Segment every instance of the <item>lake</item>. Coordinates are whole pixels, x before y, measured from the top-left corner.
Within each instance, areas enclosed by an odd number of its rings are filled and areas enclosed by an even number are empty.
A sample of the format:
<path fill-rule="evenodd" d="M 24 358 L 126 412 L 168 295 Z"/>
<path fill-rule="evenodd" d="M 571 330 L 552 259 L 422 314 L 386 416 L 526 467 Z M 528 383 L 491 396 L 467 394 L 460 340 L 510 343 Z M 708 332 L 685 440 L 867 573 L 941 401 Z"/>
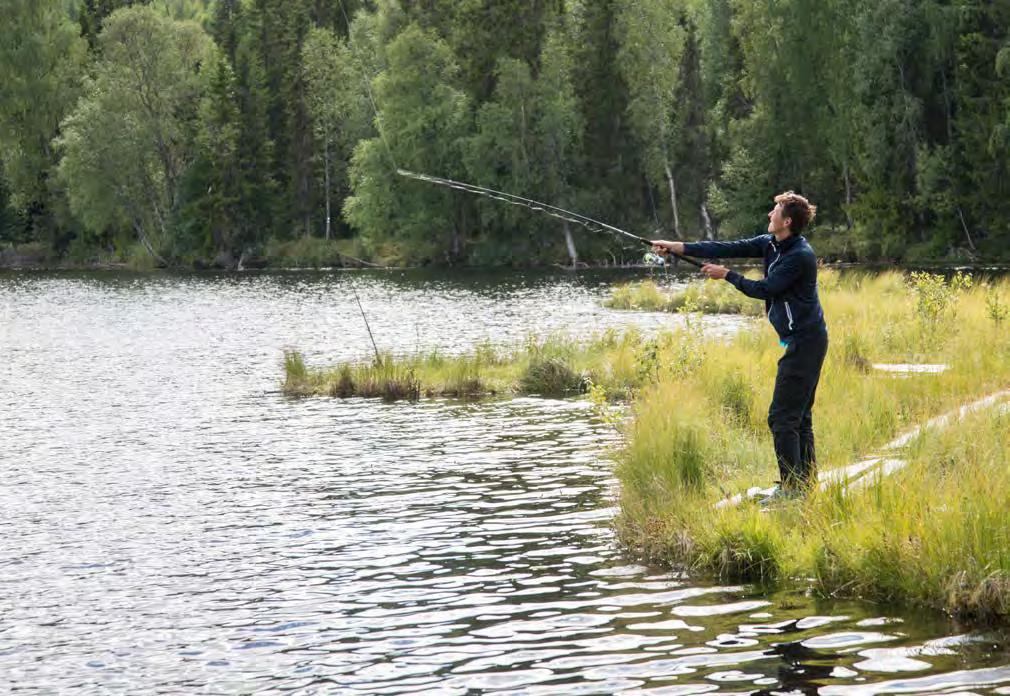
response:
<path fill-rule="evenodd" d="M 619 436 L 582 401 L 534 399 L 384 403 L 378 400 L 290 399 L 279 393 L 284 348 L 299 348 L 311 366 L 371 357 L 372 347 L 351 288 L 358 292 L 380 350 L 459 353 L 479 343 L 520 344 L 527 336 L 558 332 L 579 336 L 636 325 L 646 333 L 676 324 L 674 315 L 611 311 L 599 305 L 614 283 L 643 276 L 633 271 L 566 273 L 358 271 L 240 274 L 0 273 L 0 429 L 4 436 L 0 498 L 0 664 L 6 689 L 19 693 L 580 694 L 806 693 L 837 694 L 1010 692 L 1010 644 L 1001 632 L 963 629 L 937 613 L 743 586 L 724 586 L 637 563 L 618 547 L 611 529 L 616 489 L 611 457 Z M 742 319 L 705 318 L 710 332 L 735 332 Z"/>

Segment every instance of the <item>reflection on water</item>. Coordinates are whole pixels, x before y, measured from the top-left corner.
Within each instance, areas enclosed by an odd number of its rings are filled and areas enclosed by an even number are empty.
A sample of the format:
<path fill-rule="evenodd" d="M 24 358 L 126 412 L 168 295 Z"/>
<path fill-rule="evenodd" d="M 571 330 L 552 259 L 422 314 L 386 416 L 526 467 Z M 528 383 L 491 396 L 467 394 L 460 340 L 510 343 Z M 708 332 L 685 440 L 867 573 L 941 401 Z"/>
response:
<path fill-rule="evenodd" d="M 609 529 L 615 485 L 607 455 L 616 435 L 578 402 L 525 399 L 479 403 L 436 401 L 391 405 L 369 400 L 286 399 L 277 393 L 282 347 L 297 344 L 319 362 L 368 355 L 368 340 L 345 283 L 356 282 L 377 335 L 390 350 L 464 350 L 479 340 L 518 341 L 529 331 L 590 332 L 634 322 L 649 330 L 675 321 L 670 316 L 608 312 L 597 307 L 610 278 L 595 276 L 444 280 L 374 274 L 225 276 L 35 275 L 0 275 L 0 345 L 5 359 L 0 407 L 5 476 L 0 486 L 0 666 L 11 688 L 30 693 L 244 693 L 288 690 L 300 693 L 614 693 L 787 692 L 857 694 L 1010 690 L 1010 663 L 1001 636 L 959 631 L 939 617 L 851 602 L 823 602 L 793 592 L 766 596 L 753 588 L 707 585 L 623 559 Z"/>

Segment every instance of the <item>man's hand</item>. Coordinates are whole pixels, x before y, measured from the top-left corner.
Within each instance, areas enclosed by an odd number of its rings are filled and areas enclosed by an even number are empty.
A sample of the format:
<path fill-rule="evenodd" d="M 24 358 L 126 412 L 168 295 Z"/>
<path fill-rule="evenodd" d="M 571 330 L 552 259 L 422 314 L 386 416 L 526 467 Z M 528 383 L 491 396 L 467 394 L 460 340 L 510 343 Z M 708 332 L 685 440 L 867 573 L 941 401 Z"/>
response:
<path fill-rule="evenodd" d="M 651 242 L 653 252 L 665 256 L 672 252 L 676 254 L 684 255 L 684 243 L 676 241 L 655 240 Z"/>
<path fill-rule="evenodd" d="M 701 272 L 708 276 L 710 279 L 721 280 L 725 278 L 729 271 L 729 269 L 723 266 L 709 263 L 704 265 L 701 270 Z"/>

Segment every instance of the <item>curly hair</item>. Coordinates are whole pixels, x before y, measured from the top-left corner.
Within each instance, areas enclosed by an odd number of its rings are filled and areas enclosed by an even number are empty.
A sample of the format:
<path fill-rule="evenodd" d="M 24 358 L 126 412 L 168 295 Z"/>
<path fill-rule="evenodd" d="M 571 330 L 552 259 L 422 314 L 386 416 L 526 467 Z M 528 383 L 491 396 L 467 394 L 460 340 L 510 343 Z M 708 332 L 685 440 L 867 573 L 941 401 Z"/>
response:
<path fill-rule="evenodd" d="M 798 234 L 810 224 L 815 218 L 817 210 L 816 206 L 809 203 L 806 198 L 790 190 L 779 195 L 774 198 L 775 203 L 782 205 L 782 216 L 791 219 L 790 229 L 794 234 Z"/>

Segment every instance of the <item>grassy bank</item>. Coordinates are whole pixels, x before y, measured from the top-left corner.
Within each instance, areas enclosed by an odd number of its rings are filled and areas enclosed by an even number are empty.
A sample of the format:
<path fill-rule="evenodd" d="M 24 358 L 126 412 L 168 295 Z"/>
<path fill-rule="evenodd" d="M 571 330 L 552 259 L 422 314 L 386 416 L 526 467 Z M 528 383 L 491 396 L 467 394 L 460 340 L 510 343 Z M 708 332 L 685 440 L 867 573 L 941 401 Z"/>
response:
<path fill-rule="evenodd" d="M 765 513 L 753 504 L 717 510 L 713 504 L 730 493 L 777 478 L 765 416 L 780 351 L 768 327 L 739 335 L 730 345 L 706 346 L 689 371 L 667 372 L 637 399 L 618 467 L 621 491 L 620 537 L 629 547 L 647 557 L 736 580 L 812 582 L 819 592 L 916 602 L 965 616 L 1006 617 L 1010 612 L 1010 524 L 1004 511 L 1010 499 L 1010 473 L 1006 472 L 1007 417 L 988 413 L 940 432 L 925 432 L 905 453 L 912 466 L 866 491 L 830 489 L 813 493 L 809 499 Z M 937 276 L 827 277 L 823 298 L 832 340 L 814 411 L 820 469 L 849 465 L 858 455 L 871 453 L 903 430 L 974 397 L 1010 386 L 1010 339 L 1006 331 L 1007 285 L 966 287 L 965 281 L 945 282 Z M 944 374 L 897 377 L 868 368 L 874 362 L 933 362 L 951 365 Z"/>
<path fill-rule="evenodd" d="M 821 593 L 917 603 L 971 618 L 1010 618 L 1010 474 L 1005 453 L 1010 449 L 1010 418 L 993 409 L 942 430 L 927 430 L 899 454 L 910 463 L 905 470 L 866 489 L 827 488 L 805 499 L 767 512 L 750 503 L 717 509 L 714 504 L 728 495 L 778 478 L 765 418 L 781 349 L 770 327 L 762 319 L 728 341 L 706 338 L 690 313 L 683 329 L 648 339 L 635 332 L 609 332 L 582 344 L 555 337 L 503 351 L 484 344 L 470 354 L 453 358 L 432 354 L 310 370 L 296 352 L 287 355 L 285 390 L 289 393 L 404 398 L 497 394 L 590 395 L 596 401 L 631 398 L 631 418 L 621 424 L 626 438 L 617 456 L 621 493 L 617 530 L 624 545 L 644 558 L 731 580 L 810 584 Z M 928 275 L 822 273 L 822 296 L 832 338 L 814 412 L 821 470 L 847 466 L 912 427 L 977 397 L 1010 387 L 1010 286 Z M 946 363 L 944 373 L 898 376 L 871 368 L 878 363 Z M 716 283 L 705 283 L 696 293 L 721 292 Z M 681 311 L 702 305 L 692 300 L 681 305 Z"/>

